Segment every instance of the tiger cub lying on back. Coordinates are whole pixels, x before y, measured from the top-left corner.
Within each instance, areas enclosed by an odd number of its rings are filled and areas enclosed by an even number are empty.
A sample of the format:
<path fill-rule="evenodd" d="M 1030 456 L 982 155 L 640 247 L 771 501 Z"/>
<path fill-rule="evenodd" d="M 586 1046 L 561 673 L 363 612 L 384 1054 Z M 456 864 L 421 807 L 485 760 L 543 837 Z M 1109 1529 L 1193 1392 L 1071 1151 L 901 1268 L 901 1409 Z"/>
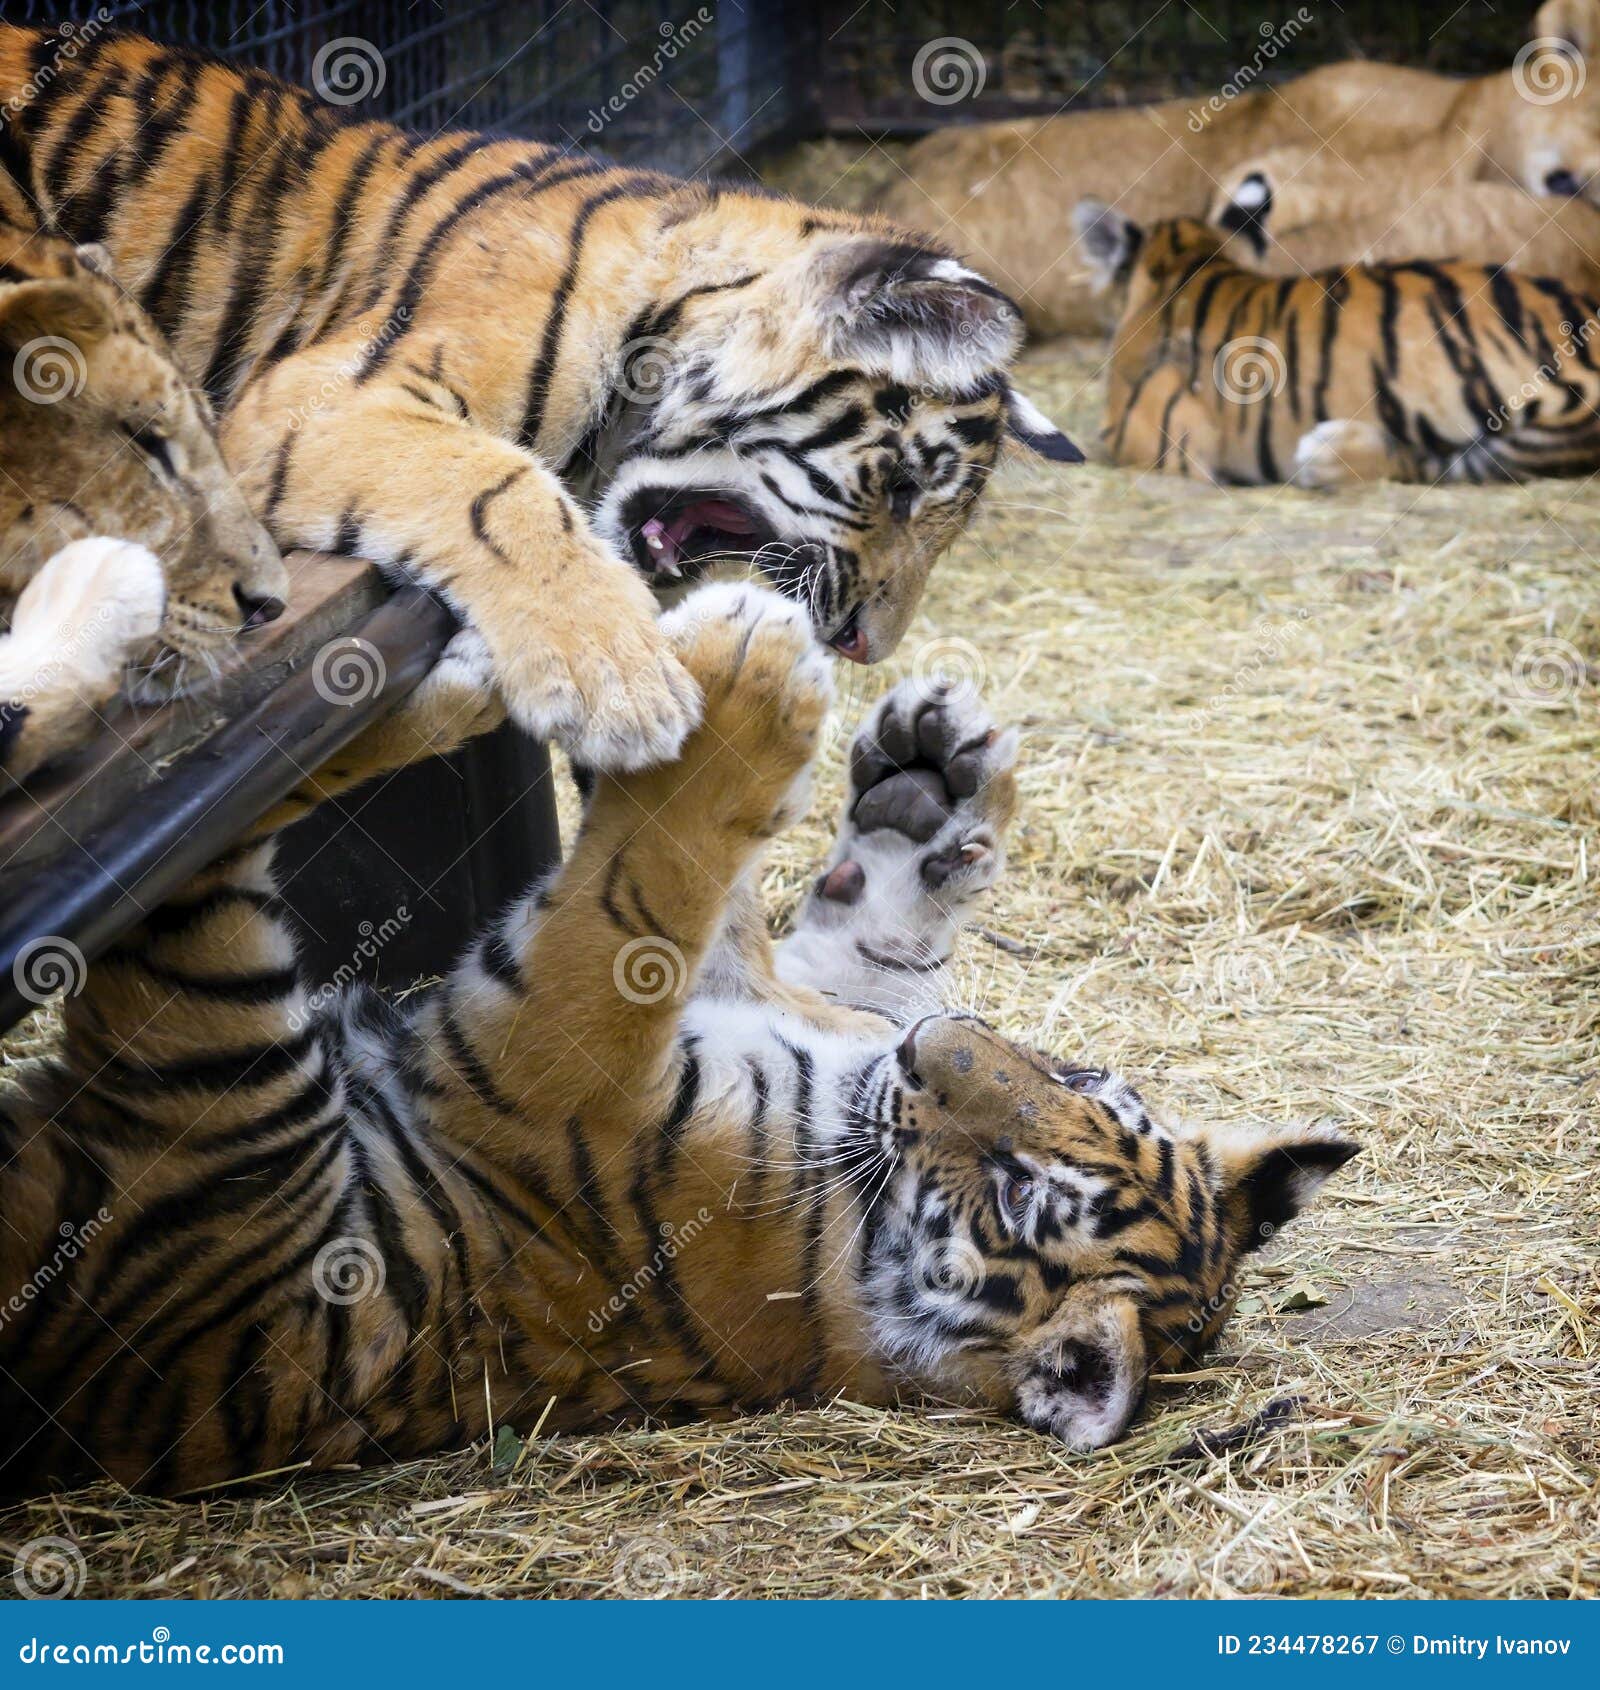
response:
<path fill-rule="evenodd" d="M 829 666 L 799 607 L 761 587 L 705 586 L 663 620 L 663 636 L 705 697 L 703 720 L 671 763 L 598 781 L 569 861 L 478 939 L 454 973 L 404 1018 L 368 992 L 311 1011 L 273 886 L 270 843 L 242 844 L 93 966 L 82 994 L 67 1001 L 64 1051 L 0 1104 L 0 1276 L 21 1284 L 69 1222 L 104 1213 L 103 1225 L 41 1298 L 0 1329 L 0 1414 L 13 1490 L 106 1472 L 135 1489 L 177 1489 L 288 1466 L 399 1458 L 458 1444 L 500 1424 L 568 1428 L 829 1396 L 888 1401 L 904 1390 L 999 1407 L 1079 1449 L 1115 1440 L 1138 1410 L 1150 1372 L 1177 1366 L 1217 1334 L 1232 1303 L 1241 1259 L 1290 1218 L 1356 1146 L 1327 1129 L 1168 1131 L 1123 1080 L 1019 1048 L 970 1015 L 939 1013 L 941 979 L 960 925 L 1000 872 L 1017 742 L 968 697 L 907 681 L 870 713 L 851 750 L 851 791 L 837 843 L 791 938 L 773 958 L 756 894 L 765 843 L 800 811 L 830 694 Z M 461 634 L 406 713 L 360 740 L 342 781 L 438 750 L 494 722 L 481 641 Z"/>
<path fill-rule="evenodd" d="M 0 616 L 10 627 L 0 638 L 0 774 L 21 778 L 90 735 L 133 659 L 148 666 L 144 690 L 176 690 L 217 663 L 243 625 L 255 626 L 280 612 L 288 589 L 282 561 L 225 467 L 207 405 L 187 386 L 154 326 L 117 288 L 102 253 L 0 222 Z"/>
<path fill-rule="evenodd" d="M 1379 264 L 1276 280 L 1243 268 L 1224 254 L 1225 233 L 1189 218 L 1163 222 L 1146 232 L 1095 200 L 1085 200 L 1075 214 L 1104 286 L 1127 289 L 1111 360 L 1104 437 L 1112 462 L 1223 482 L 1329 487 L 1371 479 L 1481 481 L 1586 473 L 1600 465 L 1600 371 L 1591 342 L 1600 328 L 1600 304 L 1551 278 L 1521 276 L 1495 266 L 1422 262 Z"/>

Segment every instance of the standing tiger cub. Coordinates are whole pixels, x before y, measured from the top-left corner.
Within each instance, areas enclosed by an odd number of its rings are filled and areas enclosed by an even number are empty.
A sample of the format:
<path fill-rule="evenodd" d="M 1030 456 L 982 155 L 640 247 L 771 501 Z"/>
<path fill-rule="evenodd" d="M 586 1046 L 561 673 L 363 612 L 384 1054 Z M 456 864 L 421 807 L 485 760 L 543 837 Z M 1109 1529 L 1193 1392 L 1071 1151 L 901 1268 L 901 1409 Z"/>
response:
<path fill-rule="evenodd" d="M 876 220 L 818 211 L 759 192 L 622 169 L 549 146 L 456 132 L 429 139 L 351 117 L 265 75 L 108 32 L 61 58 L 51 33 L 0 26 L 0 210 L 49 218 L 79 240 L 104 242 L 124 279 L 223 414 L 227 454 L 278 543 L 363 555 L 438 589 L 486 639 L 512 717 L 592 766 L 625 770 L 674 752 L 697 715 L 695 690 L 656 626 L 648 580 L 670 585 L 723 557 L 757 561 L 774 584 L 807 608 L 817 636 L 854 661 L 879 661 L 902 637 L 933 562 L 967 520 L 1007 434 L 1048 457 L 1074 462 L 1077 450 L 1014 391 L 1006 373 L 1022 338 L 1018 307 L 931 242 Z"/>
<path fill-rule="evenodd" d="M 368 991 L 312 1008 L 274 892 L 270 843 L 244 843 L 91 967 L 84 990 L 66 1002 L 64 1046 L 0 1100 L 0 1278 L 23 1285 L 76 1224 L 97 1223 L 46 1291 L 0 1328 L 4 1484 L 28 1491 L 105 1472 L 134 1489 L 175 1490 L 275 1469 L 407 1457 L 478 1438 L 493 1424 L 558 1429 L 847 1394 L 884 1403 L 904 1392 L 1002 1408 L 1078 1449 L 1117 1439 L 1139 1408 L 1149 1374 L 1179 1365 L 1216 1336 L 1236 1296 L 1240 1259 L 1288 1221 L 1356 1146 L 1324 1128 L 1171 1132 L 1111 1073 L 1054 1062 L 938 1006 L 955 933 L 1001 871 L 1017 744 L 968 696 L 908 680 L 873 710 L 857 736 L 839 843 L 776 959 L 755 897 L 764 845 L 800 809 L 830 695 L 829 666 L 799 607 L 763 587 L 708 585 L 666 616 L 661 637 L 704 697 L 704 718 L 670 763 L 598 781 L 569 860 L 480 937 L 450 977 L 401 1016 Z M 481 641 L 462 633 L 403 713 L 366 735 L 329 788 L 447 746 L 497 719 Z"/>
<path fill-rule="evenodd" d="M 135 663 L 135 690 L 145 697 L 181 691 L 226 659 L 240 630 L 270 620 L 282 610 L 288 582 L 282 560 L 224 464 L 209 406 L 184 378 L 148 317 L 124 297 L 99 252 L 0 220 L 0 626 L 0 792 L 90 736 Z"/>

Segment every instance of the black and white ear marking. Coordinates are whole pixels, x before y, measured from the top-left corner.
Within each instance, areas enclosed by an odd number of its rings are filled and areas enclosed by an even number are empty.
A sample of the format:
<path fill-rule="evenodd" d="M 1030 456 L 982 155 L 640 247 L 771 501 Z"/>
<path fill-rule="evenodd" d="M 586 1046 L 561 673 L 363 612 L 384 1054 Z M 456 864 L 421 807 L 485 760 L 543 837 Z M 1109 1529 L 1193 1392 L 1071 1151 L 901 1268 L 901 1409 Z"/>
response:
<path fill-rule="evenodd" d="M 1224 1183 L 1240 1229 L 1240 1247 L 1247 1251 L 1261 1248 L 1307 1206 L 1329 1177 L 1358 1153 L 1359 1144 L 1326 1128 L 1290 1129 L 1249 1140 L 1234 1141 L 1223 1152 Z"/>
<path fill-rule="evenodd" d="M 955 260 L 911 245 L 885 241 L 850 250 L 834 296 L 834 351 L 900 383 L 939 391 L 959 391 L 1009 363 L 1020 348 L 1023 333 L 1020 309 L 1001 290 Z"/>
<path fill-rule="evenodd" d="M 1085 462 L 1085 454 L 1025 397 L 1007 382 L 1004 388 L 1004 406 L 1008 436 L 1026 449 L 1053 462 L 1075 464 Z"/>
<path fill-rule="evenodd" d="M 1257 170 L 1246 175 L 1236 188 L 1217 220 L 1221 228 L 1232 234 L 1244 236 L 1258 257 L 1264 254 L 1267 248 L 1266 224 L 1273 210 L 1274 198 L 1271 184 L 1264 172 Z"/>
<path fill-rule="evenodd" d="M 1121 1436 L 1138 1411 L 1144 1396 L 1147 1373 L 1146 1352 L 1137 1309 L 1127 1297 L 1087 1291 L 1071 1295 L 1046 1335 L 1031 1349 L 1016 1387 L 1017 1410 L 1023 1421 L 1078 1450 L 1087 1451 L 1105 1446 Z"/>
<path fill-rule="evenodd" d="M 1098 198 L 1086 197 L 1078 202 L 1072 214 L 1073 229 L 1090 273 L 1092 292 L 1103 293 L 1127 281 L 1143 243 L 1143 230 Z"/>

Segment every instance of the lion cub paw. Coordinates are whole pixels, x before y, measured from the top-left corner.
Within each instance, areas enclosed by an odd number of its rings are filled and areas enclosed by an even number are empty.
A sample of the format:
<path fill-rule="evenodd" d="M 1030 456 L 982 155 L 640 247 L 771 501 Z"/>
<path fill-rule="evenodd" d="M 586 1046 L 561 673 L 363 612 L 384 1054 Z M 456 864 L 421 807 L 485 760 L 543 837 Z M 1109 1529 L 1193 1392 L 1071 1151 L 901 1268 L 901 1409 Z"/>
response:
<path fill-rule="evenodd" d="M 70 673 L 80 685 L 102 701 L 117 690 L 124 664 L 155 639 L 167 605 L 165 575 L 159 560 L 143 545 L 115 538 L 95 537 L 73 541 L 54 554 L 22 591 L 14 611 L 12 636 L 19 646 L 34 645 L 55 668 Z"/>

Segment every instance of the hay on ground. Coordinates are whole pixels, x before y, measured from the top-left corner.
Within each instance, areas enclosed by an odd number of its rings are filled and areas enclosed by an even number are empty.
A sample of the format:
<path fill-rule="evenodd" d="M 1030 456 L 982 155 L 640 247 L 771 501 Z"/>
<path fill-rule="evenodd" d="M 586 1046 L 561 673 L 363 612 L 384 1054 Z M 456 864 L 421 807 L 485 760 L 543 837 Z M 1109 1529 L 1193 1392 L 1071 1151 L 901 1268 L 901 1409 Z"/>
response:
<path fill-rule="evenodd" d="M 977 529 L 942 566 L 894 673 L 854 678 L 871 695 L 916 661 L 980 667 L 996 710 L 1025 728 L 1023 806 L 1006 883 L 962 954 L 962 996 L 1014 1035 L 1126 1070 L 1166 1112 L 1206 1118 L 1328 1117 L 1361 1136 L 1367 1151 L 1248 1276 L 1242 1309 L 1202 1372 L 1156 1384 L 1147 1413 L 1121 1446 L 1080 1457 L 996 1419 L 837 1405 L 734 1422 L 482 1447 L 419 1463 L 177 1503 L 129 1499 L 106 1489 L 39 1501 L 0 1518 L 8 1549 L 50 1534 L 81 1546 L 90 1595 L 1185 1595 L 1567 1596 L 1600 1592 L 1600 1222 L 1595 1153 L 1600 916 L 1596 889 L 1600 487 L 1589 481 L 1507 489 L 1380 488 L 1331 499 L 1284 489 L 1226 493 L 1096 468 L 1006 473 Z M 1092 437 L 1100 403 L 1094 355 L 1052 348 L 1028 355 L 1024 385 L 1081 437 Z M 811 823 L 779 847 L 769 879 L 777 907 L 791 908 L 825 841 L 856 698 L 844 699 Z"/>

